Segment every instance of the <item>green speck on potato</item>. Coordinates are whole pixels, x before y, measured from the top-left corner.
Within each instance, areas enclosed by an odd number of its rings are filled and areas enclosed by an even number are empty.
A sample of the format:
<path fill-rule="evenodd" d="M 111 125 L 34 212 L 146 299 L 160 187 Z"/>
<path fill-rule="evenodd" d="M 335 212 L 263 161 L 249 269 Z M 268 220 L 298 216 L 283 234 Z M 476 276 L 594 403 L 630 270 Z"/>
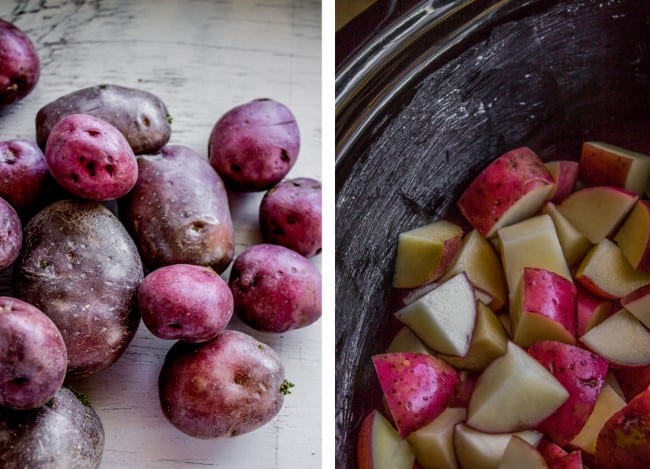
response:
<path fill-rule="evenodd" d="M 85 394 L 77 392 L 72 389 L 70 389 L 74 394 L 79 401 L 85 406 L 89 407 L 91 406 L 91 402 L 88 396 Z"/>
<path fill-rule="evenodd" d="M 46 268 L 50 265 L 49 261 L 45 260 L 41 260 L 40 263 L 40 267 L 44 269 L 45 268 Z"/>
<path fill-rule="evenodd" d="M 170 114 L 166 114 L 166 119 L 168 123 L 169 124 L 171 125 L 173 120 L 172 116 Z"/>
<path fill-rule="evenodd" d="M 291 394 L 291 390 L 295 385 L 291 382 L 286 379 L 285 378 L 280 386 L 280 392 L 284 395 L 286 395 Z"/>

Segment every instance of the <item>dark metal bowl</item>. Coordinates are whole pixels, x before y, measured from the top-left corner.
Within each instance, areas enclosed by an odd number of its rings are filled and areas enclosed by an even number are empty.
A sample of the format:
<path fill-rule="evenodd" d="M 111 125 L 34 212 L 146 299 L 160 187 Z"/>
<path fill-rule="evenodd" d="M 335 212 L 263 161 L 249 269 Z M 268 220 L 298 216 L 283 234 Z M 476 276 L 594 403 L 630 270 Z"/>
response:
<path fill-rule="evenodd" d="M 583 140 L 601 140 L 650 154 L 650 2 L 643 0 L 516 0 L 466 1 L 429 1 L 417 4 L 394 19 L 345 59 L 337 58 L 336 166 L 336 467 L 355 467 L 356 439 L 361 421 L 372 408 L 381 408 L 380 389 L 370 362 L 371 355 L 384 351 L 398 326 L 392 316 L 398 304 L 391 283 L 397 236 L 400 232 L 448 215 L 464 187 L 487 163 L 508 150 L 526 144 L 544 159 L 577 158 Z M 385 0 L 384 7 L 396 4 Z"/>

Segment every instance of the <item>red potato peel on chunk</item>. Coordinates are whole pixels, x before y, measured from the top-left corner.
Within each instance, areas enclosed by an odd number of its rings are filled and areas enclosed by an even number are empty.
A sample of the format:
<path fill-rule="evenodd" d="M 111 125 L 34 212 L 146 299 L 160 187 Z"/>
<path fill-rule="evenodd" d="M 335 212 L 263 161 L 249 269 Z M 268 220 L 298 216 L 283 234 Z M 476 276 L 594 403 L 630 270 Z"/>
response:
<path fill-rule="evenodd" d="M 381 354 L 373 356 L 372 360 L 391 415 L 402 438 L 432 421 L 447 407 L 458 385 L 458 375 L 454 369 L 435 357 L 425 354 L 401 352 Z"/>
<path fill-rule="evenodd" d="M 550 371 L 569 393 L 569 397 L 557 410 L 538 425 L 537 429 L 545 434 L 560 446 L 566 445 L 578 434 L 591 414 L 605 379 L 608 367 L 607 360 L 593 353 L 575 346 L 555 341 L 539 341 L 527 348 L 528 353 Z"/>
<path fill-rule="evenodd" d="M 537 155 L 530 148 L 522 147 L 503 154 L 484 169 L 472 182 L 461 196 L 457 204 L 461 212 L 474 228 L 486 237 L 491 237 L 500 228 L 529 217 L 541 208 L 554 186 L 553 178 Z"/>
<path fill-rule="evenodd" d="M 596 446 L 595 461 L 595 466 L 601 469 L 615 468 L 620 469 L 637 469 L 650 467 L 650 389 L 647 389 L 634 398 L 624 407 L 609 418 L 599 433 Z"/>

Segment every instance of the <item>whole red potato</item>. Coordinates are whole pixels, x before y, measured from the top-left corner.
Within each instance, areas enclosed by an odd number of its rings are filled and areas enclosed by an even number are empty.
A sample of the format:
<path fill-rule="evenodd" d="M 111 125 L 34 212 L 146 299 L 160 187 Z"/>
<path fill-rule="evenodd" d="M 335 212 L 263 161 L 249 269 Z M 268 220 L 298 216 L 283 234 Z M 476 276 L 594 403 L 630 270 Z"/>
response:
<path fill-rule="evenodd" d="M 13 207 L 8 203 L 4 199 L 0 198 L 0 272 L 8 267 L 17 259 L 23 242 L 22 227 L 19 216 Z"/>
<path fill-rule="evenodd" d="M 233 296 L 227 284 L 212 268 L 185 264 L 176 264 L 157 269 L 146 276 L 138 289 L 138 305 L 144 323 L 153 334 L 162 339 L 177 339 L 189 342 L 202 342 L 213 338 L 226 327 L 233 313 Z"/>
<path fill-rule="evenodd" d="M 124 195 L 132 189 L 138 179 L 138 166 L 132 149 L 122 133 L 109 123 L 93 116 L 85 114 L 72 114 L 63 118 L 52 128 L 46 144 L 45 155 L 52 175 L 58 184 L 75 196 L 94 201 L 102 201 L 115 199 Z"/>
<path fill-rule="evenodd" d="M 322 242 L 322 191 L 320 182 L 309 178 L 298 178 L 280 182 L 265 194 L 260 205 L 259 214 L 259 223 L 263 240 L 267 243 L 278 244 L 293 250 L 306 257 L 313 257 L 321 252 Z"/>
<path fill-rule="evenodd" d="M 0 18 L 0 108 L 14 103 L 22 99 L 31 92 L 37 83 L 40 75 L 40 63 L 38 55 L 33 43 L 26 34 L 14 25 Z"/>
<path fill-rule="evenodd" d="M 63 338 L 53 321 L 37 308 L 16 298 L 0 297 L 0 406 L 19 410 L 34 409 L 46 404 L 56 393 L 63 383 L 67 367 L 67 352 Z"/>
<path fill-rule="evenodd" d="M 282 332 L 307 326 L 320 318 L 322 309 L 321 290 L 321 274 L 306 258 L 291 250 L 282 246 L 270 244 L 258 244 L 247 249 L 238 256 L 233 264 L 229 280 L 229 285 L 233 293 L 235 305 L 235 312 L 241 320 L 254 329 L 270 332 Z"/>
<path fill-rule="evenodd" d="M 196 345 L 178 341 L 168 352 L 159 376 L 159 395 L 163 413 L 176 428 L 191 436 L 204 439 L 233 436 L 252 431 L 271 420 L 282 407 L 288 383 L 284 379 L 284 369 L 277 354 L 269 346 L 242 332 L 227 330 L 210 340 Z"/>
<path fill-rule="evenodd" d="M 0 141 L 0 195 L 18 211 L 32 206 L 41 198 L 49 172 L 48 166 L 44 155 L 38 146 L 34 143 L 22 140 Z"/>
<path fill-rule="evenodd" d="M 258 99 L 231 109 L 218 120 L 211 132 L 208 148 L 210 162 L 229 188 L 241 191 L 256 191 L 267 190 L 282 180 L 294 164 L 298 156 L 300 145 L 299 130 L 294 116 L 285 105 L 270 99 Z"/>

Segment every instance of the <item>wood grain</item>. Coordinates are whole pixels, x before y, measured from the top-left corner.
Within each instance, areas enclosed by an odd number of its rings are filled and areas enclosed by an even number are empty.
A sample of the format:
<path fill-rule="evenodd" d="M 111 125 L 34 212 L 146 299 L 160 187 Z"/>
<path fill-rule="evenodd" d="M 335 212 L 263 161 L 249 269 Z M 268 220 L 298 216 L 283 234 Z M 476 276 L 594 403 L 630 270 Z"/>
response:
<path fill-rule="evenodd" d="M 22 102 L 0 112 L 0 140 L 35 138 L 34 118 L 39 108 L 57 97 L 77 89 L 105 82 L 144 89 L 160 96 L 173 116 L 171 144 L 187 145 L 205 156 L 209 133 L 216 120 L 230 108 L 256 98 L 269 97 L 284 103 L 294 112 L 301 131 L 301 153 L 289 176 L 321 178 L 321 3 L 314 0 L 192 0 L 94 1 L 74 0 L 18 0 L 0 2 L 0 17 L 16 24 L 34 40 L 43 66 L 38 87 Z M 321 324 L 279 335 L 256 333 L 234 318 L 230 327 L 249 333 L 277 350 L 285 365 L 287 378 L 296 384 L 279 415 L 269 424 L 253 432 L 226 440 L 197 440 L 180 433 L 166 421 L 159 408 L 157 382 L 159 368 L 171 343 L 153 337 L 143 325 L 121 359 L 106 371 L 74 384 L 76 389 L 88 394 L 105 427 L 106 443 L 102 468 L 164 468 L 201 467 L 238 468 L 321 467 Z M 236 234 L 236 254 L 260 240 L 257 217 L 261 193 L 230 195 Z M 0 274 L 0 294 L 10 294 L 10 270 Z M 320 269 L 320 256 L 312 260 Z"/>

